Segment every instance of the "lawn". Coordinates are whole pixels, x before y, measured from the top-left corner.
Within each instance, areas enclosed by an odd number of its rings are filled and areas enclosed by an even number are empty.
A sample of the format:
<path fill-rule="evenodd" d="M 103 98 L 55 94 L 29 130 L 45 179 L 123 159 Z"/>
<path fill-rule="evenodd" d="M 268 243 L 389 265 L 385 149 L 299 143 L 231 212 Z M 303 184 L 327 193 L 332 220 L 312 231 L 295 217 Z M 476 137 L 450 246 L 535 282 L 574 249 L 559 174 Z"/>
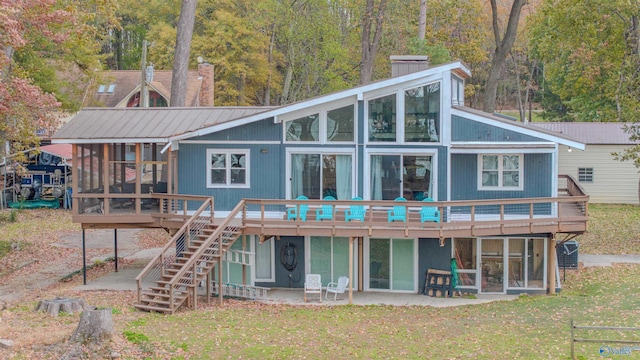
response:
<path fill-rule="evenodd" d="M 577 237 L 576 239 L 580 245 L 579 252 L 591 254 L 640 254 L 640 206 L 629 205 L 590 204 L 588 210 L 589 214 L 588 231 L 584 234 Z"/>
<path fill-rule="evenodd" d="M 169 316 L 147 314 L 128 324 L 125 331 L 133 338 L 144 339 L 138 344 L 150 357 L 202 359 L 221 358 L 343 358 L 488 359 L 518 359 L 568 358 L 570 351 L 570 318 L 580 325 L 635 326 L 640 322 L 640 301 L 637 296 L 640 291 L 640 285 L 635 279 L 640 267 L 620 265 L 610 268 L 590 268 L 567 272 L 567 286 L 562 293 L 551 296 L 523 296 L 516 300 L 479 305 L 448 308 L 374 306 L 335 306 L 331 307 L 266 305 L 249 302 L 233 301 L 221 308 L 213 306 L 197 311 L 185 311 Z M 600 344 L 578 344 L 576 354 L 587 358 L 597 358 Z M 589 333 L 591 338 L 630 338 L 626 334 Z"/>

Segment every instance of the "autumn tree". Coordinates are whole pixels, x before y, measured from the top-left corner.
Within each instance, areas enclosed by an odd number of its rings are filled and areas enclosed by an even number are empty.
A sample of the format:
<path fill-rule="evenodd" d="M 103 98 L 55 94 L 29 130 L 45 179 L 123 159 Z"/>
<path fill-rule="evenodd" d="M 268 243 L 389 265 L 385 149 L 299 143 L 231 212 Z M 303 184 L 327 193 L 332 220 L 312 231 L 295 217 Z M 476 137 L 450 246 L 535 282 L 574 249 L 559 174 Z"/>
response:
<path fill-rule="evenodd" d="M 544 64 L 545 85 L 556 95 L 545 99 L 556 99 L 552 107 L 547 105 L 544 112 L 560 116 L 567 116 L 570 120 L 587 121 L 639 121 L 640 114 L 640 50 L 638 18 L 640 17 L 640 8 L 633 2 L 618 0 L 603 2 L 591 0 L 570 0 L 559 2 L 546 0 L 533 18 L 531 44 L 534 55 Z"/>
<path fill-rule="evenodd" d="M 510 52 L 517 35 L 519 21 L 522 8 L 527 0 L 513 0 L 509 13 L 508 21 L 503 31 L 499 21 L 498 5 L 496 0 L 490 0 L 491 8 L 492 24 L 495 47 L 491 55 L 491 64 L 485 86 L 484 92 L 483 111 L 493 113 L 495 109 L 495 104 L 498 85 L 506 59 Z"/>
<path fill-rule="evenodd" d="M 39 142 L 37 131 L 46 131 L 53 132 L 56 128 L 61 104 L 52 93 L 56 90 L 60 90 L 61 84 L 53 81 L 57 76 L 53 69 L 59 68 L 60 64 L 75 64 L 82 71 L 81 65 L 85 67 L 93 65 L 83 46 L 83 41 L 87 39 L 82 32 L 83 18 L 77 8 L 70 6 L 59 6 L 55 1 L 43 0 L 0 0 L 0 48 L 2 52 L 0 58 L 0 133 L 3 141 L 9 144 L 9 153 L 16 153 L 37 146 Z M 73 60 L 74 54 L 78 58 Z"/>

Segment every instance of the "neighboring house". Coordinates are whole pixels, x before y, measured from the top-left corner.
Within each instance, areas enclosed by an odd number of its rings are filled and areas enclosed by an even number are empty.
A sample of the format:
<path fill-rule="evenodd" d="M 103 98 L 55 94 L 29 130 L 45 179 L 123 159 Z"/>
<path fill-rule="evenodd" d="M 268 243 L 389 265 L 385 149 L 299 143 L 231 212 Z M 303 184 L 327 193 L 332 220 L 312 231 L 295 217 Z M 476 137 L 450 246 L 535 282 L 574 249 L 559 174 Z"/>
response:
<path fill-rule="evenodd" d="M 92 92 L 85 102 L 85 106 L 96 107 L 94 106 L 115 108 L 132 107 L 168 107 L 170 103 L 172 76 L 172 70 L 154 70 L 153 66 L 149 66 L 145 71 L 147 106 L 140 106 L 141 98 L 142 71 L 130 70 L 112 70 L 101 73 L 99 83 L 90 88 Z M 213 65 L 206 63 L 200 63 L 197 70 L 188 70 L 185 107 L 200 107 L 213 106 L 214 96 L 214 72 Z"/>
<path fill-rule="evenodd" d="M 624 124 L 612 122 L 603 123 L 595 122 L 573 122 L 567 123 L 562 122 L 558 123 L 532 123 L 532 125 L 569 136 L 587 145 L 584 151 L 572 151 L 571 147 L 562 146 L 559 152 L 559 172 L 573 176 L 589 195 L 591 202 L 598 203 L 639 204 L 639 169 L 634 166 L 633 161 L 622 162 L 614 159 L 611 153 L 621 153 L 626 149 L 636 145 L 637 143 L 629 139 L 629 134 L 624 132 Z"/>
<path fill-rule="evenodd" d="M 321 273 L 323 285 L 348 275 L 350 291 L 382 291 L 412 294 L 424 290 L 427 269 L 449 270 L 453 258 L 459 270 L 463 290 L 481 293 L 544 293 L 556 291 L 555 244 L 586 231 L 586 197 L 571 179 L 557 172 L 558 145 L 581 149 L 585 145 L 564 135 L 502 119 L 464 106 L 464 85 L 471 72 L 459 61 L 431 68 L 403 57 L 393 64 L 395 77 L 288 105 L 270 108 L 128 109 L 85 109 L 56 134 L 55 141 L 74 144 L 74 164 L 84 169 L 74 173 L 73 221 L 87 228 L 163 227 L 175 234 L 161 255 L 139 276 L 139 309 L 172 312 L 185 302 L 194 306 L 196 286 L 205 277 L 214 279 L 215 292 L 221 280 L 226 289 L 254 291 L 256 286 L 302 288 L 306 273 Z M 126 169 L 135 169 L 138 176 L 127 180 Z M 406 74 L 408 69 L 416 66 L 423 69 Z M 328 195 L 338 200 L 323 200 Z"/>

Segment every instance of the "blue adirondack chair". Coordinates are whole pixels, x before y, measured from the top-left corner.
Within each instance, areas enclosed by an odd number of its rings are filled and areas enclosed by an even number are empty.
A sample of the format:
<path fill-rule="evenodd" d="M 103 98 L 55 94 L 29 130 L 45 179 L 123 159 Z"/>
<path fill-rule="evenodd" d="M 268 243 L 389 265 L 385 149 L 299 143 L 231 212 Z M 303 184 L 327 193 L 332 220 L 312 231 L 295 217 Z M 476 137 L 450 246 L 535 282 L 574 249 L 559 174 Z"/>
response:
<path fill-rule="evenodd" d="M 420 211 L 421 222 L 431 221 L 432 222 L 440 222 L 440 213 L 437 207 L 433 206 L 422 206 L 421 210 Z M 429 198 L 424 198 L 426 199 L 421 200 L 426 203 L 431 202 L 433 202 L 433 199 Z"/>
<path fill-rule="evenodd" d="M 308 209 L 308 205 L 306 204 L 300 204 L 288 209 L 287 212 L 287 220 L 294 220 L 298 219 L 302 221 L 306 221 L 306 216 Z M 305 196 L 299 196 L 295 199 L 298 200 L 307 200 L 309 199 Z"/>
<path fill-rule="evenodd" d="M 316 219 L 317 221 L 326 220 L 333 220 L 334 213 L 333 206 L 332 204 L 326 203 L 325 203 L 318 209 L 316 209 Z M 323 200 L 327 201 L 336 200 L 333 196 L 325 196 Z"/>
<path fill-rule="evenodd" d="M 397 220 L 400 221 L 407 222 L 407 218 L 406 215 L 407 209 L 406 205 L 395 205 L 392 209 L 388 210 L 388 222 L 393 222 Z M 394 200 L 394 201 L 399 202 L 406 202 L 406 199 L 403 197 L 399 197 Z"/>
<path fill-rule="evenodd" d="M 362 205 L 358 205 L 352 204 L 349 209 L 345 210 L 345 221 L 358 220 L 359 220 L 364 223 L 365 215 L 365 207 Z M 356 201 L 360 201 L 363 199 L 360 197 L 355 197 L 351 200 Z"/>

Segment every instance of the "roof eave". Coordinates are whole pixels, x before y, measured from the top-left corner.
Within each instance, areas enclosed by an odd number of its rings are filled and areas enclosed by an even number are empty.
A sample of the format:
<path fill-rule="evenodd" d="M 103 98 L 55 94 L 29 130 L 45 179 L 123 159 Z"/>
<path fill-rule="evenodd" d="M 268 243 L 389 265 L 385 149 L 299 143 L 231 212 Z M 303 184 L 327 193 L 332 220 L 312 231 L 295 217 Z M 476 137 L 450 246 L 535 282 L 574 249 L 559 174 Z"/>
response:
<path fill-rule="evenodd" d="M 50 143 L 61 144 L 104 144 L 127 143 L 165 143 L 169 142 L 169 138 L 103 138 L 81 139 L 52 138 Z"/>

